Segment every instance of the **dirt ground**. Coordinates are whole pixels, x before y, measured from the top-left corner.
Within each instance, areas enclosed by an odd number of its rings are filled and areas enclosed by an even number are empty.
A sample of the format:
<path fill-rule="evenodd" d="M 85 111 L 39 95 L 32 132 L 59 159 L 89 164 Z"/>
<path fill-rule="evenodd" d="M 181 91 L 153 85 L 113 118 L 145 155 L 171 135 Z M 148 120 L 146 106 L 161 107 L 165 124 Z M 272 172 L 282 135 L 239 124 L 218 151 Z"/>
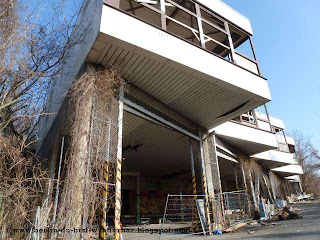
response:
<path fill-rule="evenodd" d="M 161 234 L 161 240 L 173 240 L 188 239 L 195 240 L 222 239 L 220 240 L 229 239 L 234 239 L 241 240 L 239 239 L 270 240 L 286 239 L 295 240 L 301 239 L 306 240 L 320 240 L 320 200 L 316 200 L 310 203 L 303 203 L 289 206 L 300 209 L 299 214 L 304 217 L 302 219 L 283 221 L 278 221 L 273 224 L 261 225 L 262 224 L 248 225 L 237 231 L 237 232 L 213 236 L 187 236 L 167 234 Z M 126 240 L 132 239 L 133 240 L 159 240 L 159 234 L 141 233 L 123 233 L 123 239 Z M 148 228 L 148 226 L 143 226 L 144 228 Z"/>

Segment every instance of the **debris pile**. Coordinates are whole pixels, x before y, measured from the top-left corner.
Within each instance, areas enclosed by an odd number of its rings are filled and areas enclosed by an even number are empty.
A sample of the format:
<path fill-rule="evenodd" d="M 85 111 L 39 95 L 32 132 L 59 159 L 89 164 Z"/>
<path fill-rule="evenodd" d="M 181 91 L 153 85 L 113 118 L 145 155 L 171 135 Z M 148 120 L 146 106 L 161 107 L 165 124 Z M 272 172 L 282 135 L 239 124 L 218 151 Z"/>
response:
<path fill-rule="evenodd" d="M 278 220 L 284 220 L 299 219 L 303 218 L 303 217 L 296 213 L 292 211 L 291 211 L 286 207 L 284 207 L 277 215 L 276 213 L 276 218 L 277 216 Z"/>

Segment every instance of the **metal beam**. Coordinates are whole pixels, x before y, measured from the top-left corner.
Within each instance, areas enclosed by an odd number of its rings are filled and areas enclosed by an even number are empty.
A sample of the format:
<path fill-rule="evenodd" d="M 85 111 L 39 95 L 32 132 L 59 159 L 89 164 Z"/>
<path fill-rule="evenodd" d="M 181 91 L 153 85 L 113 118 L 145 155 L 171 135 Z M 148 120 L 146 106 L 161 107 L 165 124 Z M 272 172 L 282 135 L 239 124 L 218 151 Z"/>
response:
<path fill-rule="evenodd" d="M 197 18 L 199 33 L 200 42 L 202 47 L 206 49 L 204 37 L 202 22 L 201 13 L 200 8 L 198 4 L 195 4 L 195 6 Z"/>
<path fill-rule="evenodd" d="M 152 121 L 157 123 L 161 123 L 163 125 L 167 126 L 176 130 L 198 141 L 200 141 L 200 138 L 192 133 L 191 133 L 185 129 L 165 119 L 150 111 L 142 106 L 137 104 L 130 100 L 126 98 L 124 98 L 124 102 L 126 106 L 125 109 L 125 110 L 135 114 L 133 110 L 135 110 L 136 114 L 138 112 L 140 117 L 142 117 L 146 119 L 147 120 Z M 131 107 L 131 109 L 129 108 L 127 107 Z"/>
<path fill-rule="evenodd" d="M 233 44 L 233 42 L 230 31 L 228 22 L 224 21 L 226 22 L 224 22 L 226 31 L 227 31 L 229 44 L 231 55 L 231 59 L 232 57 L 231 61 L 235 63 L 236 63 L 235 58 L 235 52 Z"/>
<path fill-rule="evenodd" d="M 180 9 L 180 8 L 176 6 L 176 7 L 172 13 L 170 15 L 171 19 L 172 18 L 177 14 Z M 180 4 L 181 6 L 185 6 L 184 5 L 186 1 L 187 0 L 183 0 Z M 170 20 L 168 20 L 167 24 L 171 23 L 170 22 Z"/>
<path fill-rule="evenodd" d="M 161 17 L 161 23 L 162 29 L 167 30 L 166 17 L 166 13 L 165 8 L 166 8 L 165 4 L 165 0 L 160 0 Z"/>
<path fill-rule="evenodd" d="M 254 45 L 252 39 L 251 35 L 250 37 L 249 35 L 249 39 L 253 55 L 256 62 L 257 67 L 259 75 L 261 75 L 260 67 L 258 61 L 255 50 Z"/>

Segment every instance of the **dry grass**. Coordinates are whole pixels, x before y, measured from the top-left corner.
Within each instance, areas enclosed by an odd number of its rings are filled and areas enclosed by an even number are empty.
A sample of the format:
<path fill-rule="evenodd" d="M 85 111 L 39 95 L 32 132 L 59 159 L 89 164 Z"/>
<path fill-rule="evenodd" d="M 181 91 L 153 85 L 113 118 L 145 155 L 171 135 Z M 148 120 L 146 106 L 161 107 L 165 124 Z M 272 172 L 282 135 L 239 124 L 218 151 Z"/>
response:
<path fill-rule="evenodd" d="M 11 229 L 31 228 L 34 217 L 36 207 L 41 204 L 45 184 L 48 179 L 46 170 L 45 172 L 33 154 L 28 150 L 28 146 L 24 140 L 13 137 L 5 137 L 0 134 L 0 232 L 0 239 L 25 239 L 27 233 L 16 233 Z"/>

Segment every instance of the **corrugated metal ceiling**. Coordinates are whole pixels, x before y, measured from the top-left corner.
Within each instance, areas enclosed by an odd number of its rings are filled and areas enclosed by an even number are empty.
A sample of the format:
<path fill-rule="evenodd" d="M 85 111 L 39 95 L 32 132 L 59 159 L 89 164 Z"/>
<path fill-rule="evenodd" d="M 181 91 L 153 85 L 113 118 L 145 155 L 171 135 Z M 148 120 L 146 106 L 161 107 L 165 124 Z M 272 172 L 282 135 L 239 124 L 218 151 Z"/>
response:
<path fill-rule="evenodd" d="M 241 113 L 245 110 L 259 104 L 249 97 L 242 94 L 217 85 L 197 77 L 194 70 L 170 61 L 165 61 L 160 57 L 154 54 L 148 52 L 144 52 L 139 49 L 134 50 L 116 46 L 115 43 L 102 42 L 104 35 L 100 33 L 100 35 L 93 47 L 87 59 L 88 62 L 109 66 L 113 65 L 118 66 L 124 79 L 151 95 L 160 101 L 194 122 L 209 129 L 233 117 L 231 113 L 228 117 L 218 117 L 224 114 L 235 109 L 242 104 L 248 102 Z"/>

